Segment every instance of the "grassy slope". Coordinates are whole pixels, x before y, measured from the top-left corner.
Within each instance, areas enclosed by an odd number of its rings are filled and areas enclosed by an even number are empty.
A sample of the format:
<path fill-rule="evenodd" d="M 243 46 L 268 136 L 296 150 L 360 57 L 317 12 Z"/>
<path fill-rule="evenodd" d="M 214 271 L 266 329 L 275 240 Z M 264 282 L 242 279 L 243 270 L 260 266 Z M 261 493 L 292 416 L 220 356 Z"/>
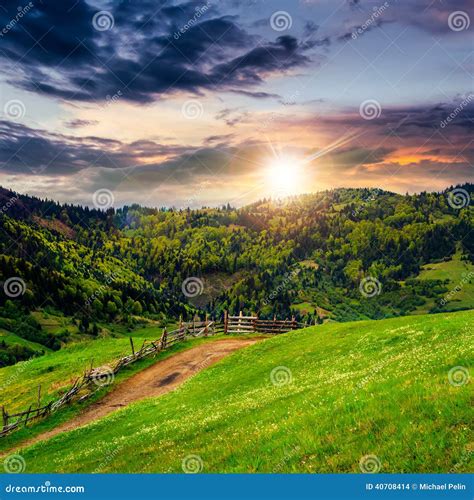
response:
<path fill-rule="evenodd" d="M 52 429 L 64 422 L 69 420 L 79 414 L 83 409 L 99 400 L 107 393 L 114 389 L 117 384 L 129 378 L 136 373 L 159 361 L 171 356 L 181 351 L 189 349 L 203 342 L 211 342 L 217 338 L 221 338 L 222 336 L 215 337 L 190 339 L 184 342 L 178 343 L 153 357 L 146 358 L 130 365 L 118 373 L 115 377 L 115 383 L 107 386 L 103 388 L 86 401 L 67 406 L 45 419 L 41 419 L 29 424 L 27 428 L 23 427 L 1 439 L 0 440 L 0 457 L 7 450 L 17 447 L 20 443 L 41 433 Z M 34 401 L 35 393 L 28 390 L 24 396 L 29 400 Z M 7 383 L 18 383 L 16 378 L 5 379 Z M 36 368 L 25 365 L 25 373 L 30 369 L 36 372 Z M 52 353 L 52 357 L 49 358 L 52 365 L 55 361 L 55 353 Z M 24 404 L 18 401 L 18 406 L 24 410 Z M 57 374 L 58 378 L 62 374 L 58 370 Z M 46 399 L 51 399 L 51 392 Z M 65 352 L 67 348 L 60 352 Z M 10 411 L 10 406 L 6 408 Z M 0 384 L 1 390 L 3 384 Z"/>
<path fill-rule="evenodd" d="M 41 383 L 43 394 L 53 397 L 71 385 L 93 361 L 94 366 L 105 364 L 131 352 L 129 337 L 93 339 L 89 336 L 89 340 L 71 344 L 58 351 L 49 353 L 43 356 L 18 363 L 16 365 L 0 368 L 0 404 L 5 406 L 10 413 L 14 411 L 27 409 L 28 405 L 37 401 L 37 387 Z M 156 327 L 147 327 L 128 334 L 138 340 L 134 343 L 137 350 L 145 339 L 152 340 L 160 338 L 163 329 Z"/>
<path fill-rule="evenodd" d="M 469 406 L 470 384 L 455 388 L 448 383 L 447 373 L 453 366 L 472 366 L 471 340 L 474 311 L 450 314 L 398 318 L 375 322 L 334 323 L 276 337 L 240 351 L 196 376 L 176 391 L 160 398 L 139 402 L 91 425 L 56 437 L 22 451 L 29 472 L 90 472 L 99 469 L 103 472 L 181 472 L 182 459 L 192 453 L 203 459 L 204 472 L 312 472 L 358 471 L 360 457 L 371 453 L 380 458 L 383 472 L 445 472 L 455 467 L 458 472 L 470 470 L 467 449 L 472 438 L 469 434 L 470 411 Z M 284 366 L 292 371 L 292 383 L 279 387 L 272 385 L 269 377 L 273 368 Z"/>
<path fill-rule="evenodd" d="M 418 279 L 446 280 L 450 280 L 448 287 L 450 291 L 459 286 L 460 289 L 453 294 L 445 308 L 448 310 L 454 310 L 466 308 L 474 308 L 474 278 L 467 279 L 469 275 L 474 276 L 474 265 L 467 261 L 462 261 L 460 251 L 454 255 L 452 260 L 445 262 L 424 265 Z M 434 305 L 434 300 L 430 300 L 428 304 L 423 306 L 421 310 L 427 310 Z"/>
<path fill-rule="evenodd" d="M 27 347 L 38 353 L 47 352 L 52 351 L 47 347 L 35 342 L 29 341 L 9 331 L 0 328 L 0 341 L 5 341 L 7 345 L 13 345 L 17 344 L 18 345 Z"/>

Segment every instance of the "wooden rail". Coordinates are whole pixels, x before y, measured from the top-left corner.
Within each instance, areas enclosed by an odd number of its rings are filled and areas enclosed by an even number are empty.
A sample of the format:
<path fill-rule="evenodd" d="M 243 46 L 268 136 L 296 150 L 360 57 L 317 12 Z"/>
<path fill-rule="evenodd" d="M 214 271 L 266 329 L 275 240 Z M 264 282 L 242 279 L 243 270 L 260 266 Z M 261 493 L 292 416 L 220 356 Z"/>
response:
<path fill-rule="evenodd" d="M 9 414 L 4 406 L 2 406 L 2 425 L 0 429 L 0 438 L 23 425 L 25 426 L 33 420 L 47 416 L 75 400 L 82 401 L 90 397 L 104 386 L 112 382 L 115 375 L 123 368 L 141 359 L 154 355 L 163 350 L 190 337 L 207 336 L 217 333 L 214 322 L 207 319 L 204 321 L 180 322 L 178 329 L 169 332 L 164 329 L 160 339 L 153 341 L 144 341 L 140 349 L 136 352 L 132 337 L 130 341 L 132 353 L 122 357 L 114 363 L 86 370 L 59 399 L 53 400 L 42 406 L 40 403 L 41 385 L 38 389 L 38 402 L 36 406 L 30 405 L 27 411 Z"/>
<path fill-rule="evenodd" d="M 242 312 L 237 316 L 229 316 L 225 311 L 224 318 L 224 334 L 254 333 L 279 334 L 284 333 L 307 326 L 297 322 L 294 317 L 290 320 L 277 320 L 275 316 L 272 320 L 259 319 L 258 316 L 243 316 Z"/>
<path fill-rule="evenodd" d="M 197 318 L 190 322 L 180 321 L 178 329 L 168 332 L 165 327 L 159 340 L 145 341 L 137 352 L 132 338 L 130 338 L 131 354 L 123 356 L 115 362 L 108 365 L 87 369 L 60 398 L 41 405 L 41 386 L 38 387 L 38 397 L 36 406 L 30 405 L 26 411 L 9 414 L 4 406 L 2 406 L 2 425 L 0 429 L 0 438 L 23 425 L 25 426 L 33 420 L 45 417 L 73 401 L 82 401 L 90 397 L 104 386 L 112 382 L 116 374 L 123 368 L 139 360 L 156 354 L 188 338 L 221 334 L 241 334 L 258 333 L 275 335 L 288 332 L 306 326 L 295 321 L 294 317 L 290 320 L 268 320 L 260 319 L 256 316 L 243 316 L 242 312 L 237 316 L 229 316 L 226 310 L 223 322 L 210 321 L 207 316 L 204 322 Z"/>

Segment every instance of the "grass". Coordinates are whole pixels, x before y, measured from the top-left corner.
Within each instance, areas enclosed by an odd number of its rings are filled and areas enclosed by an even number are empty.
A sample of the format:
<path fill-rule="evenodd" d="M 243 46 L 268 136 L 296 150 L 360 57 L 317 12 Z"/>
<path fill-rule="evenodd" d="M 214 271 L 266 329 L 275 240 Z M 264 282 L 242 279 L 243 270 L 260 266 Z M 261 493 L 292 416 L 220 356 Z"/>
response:
<path fill-rule="evenodd" d="M 312 313 L 316 310 L 316 306 L 309 302 L 305 302 L 297 304 L 292 304 L 292 310 L 297 311 L 302 314 Z"/>
<path fill-rule="evenodd" d="M 130 341 L 128 337 L 90 339 L 68 345 L 58 351 L 50 352 L 43 356 L 24 361 L 8 367 L 0 368 L 0 404 L 5 406 L 10 413 L 27 409 L 29 405 L 37 403 L 37 387 L 41 385 L 42 393 L 48 396 L 48 400 L 56 397 L 72 384 L 90 365 L 99 366 L 117 359 L 131 352 Z M 135 348 L 138 350 L 145 339 L 152 340 L 159 339 L 162 333 L 162 329 L 158 327 L 147 327 L 128 334 L 139 341 L 135 341 Z"/>
<path fill-rule="evenodd" d="M 201 338 L 191 339 L 176 344 L 166 350 L 159 353 L 154 357 L 146 358 L 128 366 L 119 372 L 115 377 L 114 384 L 106 386 L 87 400 L 81 403 L 76 403 L 70 406 L 66 406 L 46 419 L 41 419 L 29 424 L 27 428 L 22 428 L 8 435 L 0 440 L 0 456 L 3 451 L 19 445 L 22 441 L 54 428 L 58 425 L 69 420 L 80 413 L 84 409 L 97 401 L 113 389 L 117 384 L 138 372 L 159 361 L 167 358 L 181 351 L 189 349 L 203 342 L 209 342 L 221 336 L 217 336 L 210 338 Z M 25 373 L 29 370 L 34 370 L 34 367 L 28 366 L 23 369 Z M 50 358 L 50 362 L 54 363 L 54 357 L 59 353 L 53 353 Z M 35 394 L 28 392 L 28 396 L 32 396 Z M 34 397 L 31 401 L 35 402 Z M 25 409 L 22 405 L 21 409 Z M 48 397 L 48 400 L 53 398 Z"/>
<path fill-rule="evenodd" d="M 28 472 L 182 472 L 182 462 L 191 455 L 198 455 L 204 472 L 359 472 L 359 462 L 365 455 L 375 455 L 380 462 L 382 472 L 466 472 L 472 469 L 472 444 L 470 400 L 470 383 L 455 387 L 449 383 L 448 372 L 455 366 L 472 367 L 472 329 L 474 311 L 456 313 L 396 318 L 387 320 L 328 324 L 275 337 L 237 352 L 189 380 L 177 390 L 161 397 L 138 402 L 83 428 L 68 432 L 20 451 L 26 462 Z M 280 374 L 284 385 L 274 385 L 271 380 L 273 370 Z"/>
<path fill-rule="evenodd" d="M 35 342 L 29 341 L 9 331 L 0 328 L 0 341 L 5 341 L 7 345 L 18 345 L 22 346 L 27 347 L 38 353 L 47 352 L 52 351 L 47 347 Z"/>
<path fill-rule="evenodd" d="M 50 334 L 55 335 L 61 331 L 66 329 L 73 335 L 78 335 L 79 331 L 78 327 L 72 322 L 70 318 L 66 317 L 59 313 L 55 314 L 49 312 L 43 311 L 35 311 L 31 313 L 31 314 L 41 326 L 44 331 Z"/>
<path fill-rule="evenodd" d="M 467 261 L 461 261 L 461 252 L 457 252 L 450 261 L 428 264 L 424 266 L 418 278 L 422 280 L 449 280 L 448 287 L 450 291 L 445 295 L 449 295 L 449 300 L 445 307 L 446 310 L 470 309 L 474 308 L 474 265 Z M 428 304 L 422 306 L 422 310 L 430 309 L 434 304 L 434 300 L 430 300 Z"/>

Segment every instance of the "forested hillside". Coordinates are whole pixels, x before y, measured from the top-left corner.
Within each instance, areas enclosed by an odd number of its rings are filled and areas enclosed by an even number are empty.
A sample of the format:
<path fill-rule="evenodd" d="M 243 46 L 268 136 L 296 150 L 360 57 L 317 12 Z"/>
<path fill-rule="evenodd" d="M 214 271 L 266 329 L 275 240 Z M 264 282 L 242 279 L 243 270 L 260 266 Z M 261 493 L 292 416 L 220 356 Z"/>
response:
<path fill-rule="evenodd" d="M 154 209 L 132 206 L 102 211 L 50 202 L 0 189 L 0 273 L 4 293 L 0 294 L 0 332 L 52 349 L 58 349 L 72 332 L 67 328 L 51 336 L 30 312 L 39 310 L 71 317 L 71 323 L 82 334 L 99 335 L 101 323 L 117 323 L 132 325 L 137 316 L 161 321 L 167 317 L 191 316 L 197 309 L 219 316 L 224 310 L 254 312 L 266 317 L 292 315 L 306 321 L 345 320 L 387 317 L 412 313 L 446 311 L 469 307 L 469 302 L 458 303 L 454 290 L 471 287 L 474 279 L 474 251 L 473 210 L 469 202 L 460 207 L 450 199 L 452 187 L 445 192 L 404 196 L 375 189 L 341 189 L 287 199 L 280 202 L 266 200 L 238 209 L 229 206 L 196 210 Z M 15 344 L 16 354 L 12 354 L 12 344 L 4 339 L 0 347 L 4 364 L 30 356 L 34 346 Z M 431 278 L 426 266 L 432 263 L 441 266 L 454 264 L 460 272 L 454 277 Z M 472 197 L 473 184 L 459 187 Z"/>

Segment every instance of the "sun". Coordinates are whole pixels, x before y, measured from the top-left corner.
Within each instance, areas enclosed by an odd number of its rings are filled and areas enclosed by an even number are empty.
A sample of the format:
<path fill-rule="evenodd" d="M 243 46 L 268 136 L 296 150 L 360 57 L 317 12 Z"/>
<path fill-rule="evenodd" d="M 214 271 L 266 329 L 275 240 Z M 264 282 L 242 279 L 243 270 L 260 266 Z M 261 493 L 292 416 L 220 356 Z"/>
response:
<path fill-rule="evenodd" d="M 301 162 L 297 158 L 289 157 L 279 157 L 271 161 L 267 169 L 266 175 L 267 187 L 272 198 L 279 198 L 294 195 L 300 193 L 303 187 L 302 184 L 302 167 Z"/>

